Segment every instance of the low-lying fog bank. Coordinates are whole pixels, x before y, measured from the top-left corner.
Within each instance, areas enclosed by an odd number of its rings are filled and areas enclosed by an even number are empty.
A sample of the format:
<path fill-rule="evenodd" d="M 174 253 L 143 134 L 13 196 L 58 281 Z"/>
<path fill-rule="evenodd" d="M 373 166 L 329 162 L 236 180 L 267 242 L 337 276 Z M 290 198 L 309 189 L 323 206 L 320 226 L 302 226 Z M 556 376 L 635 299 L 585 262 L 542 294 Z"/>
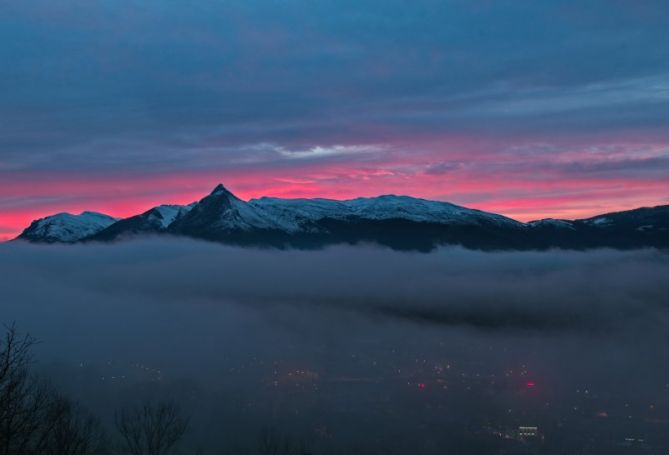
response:
<path fill-rule="evenodd" d="M 211 453 L 257 448 L 257 435 L 266 427 L 306 442 L 316 450 L 382 453 L 442 453 L 446 448 L 478 450 L 472 440 L 495 445 L 494 435 L 524 425 L 538 425 L 543 433 L 542 454 L 578 447 L 586 430 L 604 441 L 642 433 L 657 447 L 667 444 L 665 427 L 647 422 L 669 421 L 669 365 L 666 347 L 669 322 L 669 255 L 655 250 L 627 251 L 484 253 L 452 248 L 428 254 L 394 252 L 382 249 L 342 247 L 319 251 L 247 250 L 185 240 L 147 240 L 109 245 L 40 246 L 13 243 L 0 246 L 0 319 L 34 335 L 42 342 L 35 348 L 39 367 L 72 396 L 103 416 L 111 416 L 116 405 L 149 397 L 177 398 L 191 415 L 193 424 L 187 440 Z"/>

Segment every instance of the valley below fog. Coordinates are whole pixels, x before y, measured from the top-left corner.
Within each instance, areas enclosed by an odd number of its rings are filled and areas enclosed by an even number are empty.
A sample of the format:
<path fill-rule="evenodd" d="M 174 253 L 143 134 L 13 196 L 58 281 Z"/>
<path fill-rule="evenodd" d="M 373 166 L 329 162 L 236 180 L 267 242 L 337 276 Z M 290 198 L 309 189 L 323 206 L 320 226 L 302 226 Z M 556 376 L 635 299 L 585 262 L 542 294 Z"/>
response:
<path fill-rule="evenodd" d="M 315 251 L 238 248 L 183 239 L 150 239 L 111 244 L 60 245 L 0 244 L 0 320 L 36 337 L 35 368 L 69 396 L 99 416 L 110 427 L 117 406 L 149 399 L 173 399 L 190 415 L 190 427 L 183 444 L 184 453 L 258 453 L 259 442 L 267 431 L 308 448 L 314 453 L 426 454 L 507 453 L 661 453 L 669 449 L 669 360 L 667 352 L 669 313 L 669 254 L 658 250 L 612 251 L 481 252 L 445 247 L 428 254 L 369 247 L 336 247 Z"/>

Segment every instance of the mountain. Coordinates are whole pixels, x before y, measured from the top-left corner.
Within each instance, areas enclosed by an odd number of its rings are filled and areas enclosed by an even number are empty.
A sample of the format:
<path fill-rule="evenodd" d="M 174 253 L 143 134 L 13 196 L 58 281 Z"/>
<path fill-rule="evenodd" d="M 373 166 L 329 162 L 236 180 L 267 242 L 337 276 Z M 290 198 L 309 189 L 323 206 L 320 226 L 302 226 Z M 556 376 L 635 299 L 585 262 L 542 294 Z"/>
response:
<path fill-rule="evenodd" d="M 34 242 L 54 243 L 58 242 L 65 243 L 70 243 L 79 241 L 97 233 L 118 221 L 118 219 L 104 214 L 86 211 L 78 215 L 74 215 L 69 213 L 60 213 L 33 221 L 29 227 L 24 230 L 18 238 Z"/>
<path fill-rule="evenodd" d="M 236 245 L 284 248 L 320 248 L 328 245 L 369 243 L 387 246 L 394 249 L 428 251 L 440 245 L 460 245 L 472 249 L 517 250 L 558 248 L 579 249 L 607 247 L 616 248 L 669 247 L 669 205 L 607 214 L 580 220 L 545 219 L 524 223 L 496 214 L 467 208 L 448 203 L 403 196 L 389 195 L 340 201 L 327 199 L 284 199 L 265 197 L 244 202 L 222 185 L 218 185 L 211 193 L 199 201 L 186 206 L 162 205 L 135 216 L 119 220 L 96 214 L 109 220 L 105 225 L 86 230 L 70 228 L 72 235 L 54 235 L 39 225 L 65 215 L 61 214 L 35 221 L 19 238 L 35 242 L 111 241 L 146 235 L 162 235 L 183 236 Z M 74 222 L 67 217 L 70 226 Z"/>
<path fill-rule="evenodd" d="M 660 206 L 641 208 L 625 211 L 609 213 L 585 219 L 573 220 L 545 219 L 527 223 L 528 231 L 527 242 L 538 249 L 553 248 L 587 249 L 594 248 L 639 248 L 646 247 L 669 248 L 669 205 Z"/>
<path fill-rule="evenodd" d="M 232 244 L 308 248 L 340 243 L 377 243 L 399 249 L 429 250 L 437 243 L 460 243 L 471 246 L 501 247 L 512 242 L 511 233 L 516 234 L 523 228 L 523 224 L 502 216 L 465 208 L 451 204 L 407 197 L 387 195 L 374 198 L 362 198 L 345 201 L 322 199 L 292 199 L 262 198 L 244 202 L 220 184 L 211 194 L 195 204 L 191 211 L 176 221 L 167 229 L 169 233 Z"/>
<path fill-rule="evenodd" d="M 276 217 L 262 207 L 239 199 L 222 185 L 218 185 L 211 194 L 197 202 L 188 213 L 173 223 L 168 229 L 171 233 L 215 240 L 222 239 L 226 237 L 243 238 L 252 233 L 288 233 L 299 230 L 295 224 L 290 222 L 284 217 Z"/>
<path fill-rule="evenodd" d="M 121 239 L 144 234 L 159 234 L 167 229 L 174 221 L 183 216 L 190 211 L 193 205 L 184 206 L 178 205 L 162 205 L 153 208 L 141 214 L 119 220 L 101 230 L 86 237 L 86 240 L 108 241 Z"/>
<path fill-rule="evenodd" d="M 359 198 L 351 200 L 340 201 L 324 199 L 294 199 L 262 198 L 249 201 L 251 205 L 261 208 L 268 212 L 273 213 L 275 217 L 302 219 L 313 221 L 325 218 L 339 219 L 356 218 L 368 220 L 382 220 L 401 219 L 416 222 L 431 222 L 447 224 L 478 224 L 482 222 L 491 222 L 503 225 L 512 225 L 517 227 L 521 224 L 514 220 L 499 215 L 466 208 L 444 202 L 433 201 L 405 196 L 385 195 L 379 197 L 369 198 Z"/>

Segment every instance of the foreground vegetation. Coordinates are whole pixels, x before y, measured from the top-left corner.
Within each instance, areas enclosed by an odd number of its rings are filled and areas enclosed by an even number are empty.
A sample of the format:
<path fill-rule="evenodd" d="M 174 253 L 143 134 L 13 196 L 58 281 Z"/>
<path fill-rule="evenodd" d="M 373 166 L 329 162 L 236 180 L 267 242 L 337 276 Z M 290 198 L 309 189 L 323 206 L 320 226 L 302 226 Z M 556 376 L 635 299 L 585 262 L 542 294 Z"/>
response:
<path fill-rule="evenodd" d="M 0 342 L 0 455 L 162 455 L 199 453 L 182 447 L 183 439 L 189 428 L 189 418 L 185 416 L 178 404 L 172 401 L 157 402 L 147 401 L 135 407 L 118 409 L 115 413 L 113 431 L 107 431 L 97 416 L 63 395 L 48 382 L 33 372 L 31 351 L 36 341 L 28 334 L 21 335 L 13 325 L 5 327 L 5 332 Z M 259 435 L 257 454 L 262 455 L 306 455 L 311 454 L 303 444 L 294 444 L 272 431 L 266 430 Z"/>

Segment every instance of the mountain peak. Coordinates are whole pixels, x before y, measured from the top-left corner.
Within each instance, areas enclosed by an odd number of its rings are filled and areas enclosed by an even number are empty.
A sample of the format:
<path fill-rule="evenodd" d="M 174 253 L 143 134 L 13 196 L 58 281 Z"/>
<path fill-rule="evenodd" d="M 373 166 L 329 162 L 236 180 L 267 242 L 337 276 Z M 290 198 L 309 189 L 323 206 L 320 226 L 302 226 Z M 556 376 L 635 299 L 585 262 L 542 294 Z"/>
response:
<path fill-rule="evenodd" d="M 211 195 L 230 194 L 232 194 L 223 184 L 219 183 L 210 194 Z"/>

